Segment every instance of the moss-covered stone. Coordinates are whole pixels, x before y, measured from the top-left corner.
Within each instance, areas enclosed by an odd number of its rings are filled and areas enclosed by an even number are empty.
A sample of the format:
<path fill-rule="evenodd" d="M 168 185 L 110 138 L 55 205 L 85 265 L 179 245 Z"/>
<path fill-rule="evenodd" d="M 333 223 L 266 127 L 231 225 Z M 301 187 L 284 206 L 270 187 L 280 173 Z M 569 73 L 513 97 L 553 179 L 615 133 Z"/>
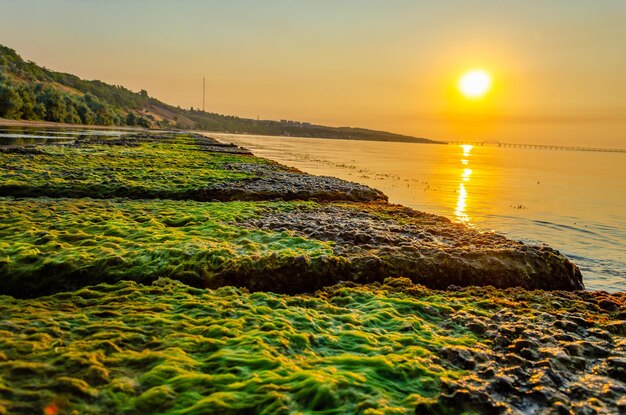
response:
<path fill-rule="evenodd" d="M 186 201 L 138 200 L 51 199 L 45 198 L 15 200 L 0 197 L 0 292 L 23 297 L 69 290 L 100 282 L 114 282 L 121 279 L 149 282 L 163 276 L 176 278 L 196 286 L 218 286 L 228 284 L 230 275 L 246 275 L 250 281 L 246 285 L 254 285 L 253 279 L 267 279 L 268 284 L 276 272 L 284 277 L 297 257 L 306 265 L 323 257 L 322 262 L 342 262 L 333 255 L 331 243 L 313 240 L 283 231 L 254 230 L 236 224 L 255 215 L 264 207 L 279 209 L 289 204 L 282 202 L 256 204 L 251 202 L 206 203 Z"/>
<path fill-rule="evenodd" d="M 452 223 L 443 218 L 385 204 L 320 204 L 309 202 L 211 202 L 113 199 L 24 199 L 0 198 L 0 292 L 21 297 L 46 294 L 74 289 L 93 284 L 127 279 L 148 283 L 160 277 L 172 277 L 194 286 L 214 288 L 229 285 L 285 293 L 308 292 L 343 281 L 374 282 L 388 276 L 397 277 L 404 276 L 433 288 L 474 285 L 521 286 L 528 288 L 573 289 L 582 287 L 580 274 L 576 267 L 559 254 L 545 247 L 528 246 L 491 233 L 480 233 Z"/>
<path fill-rule="evenodd" d="M 626 337 L 605 330 L 626 310 L 625 294 L 551 292 L 473 288 L 445 292 L 430 290 L 404 279 L 389 279 L 384 284 L 332 286 L 311 295 L 282 295 L 224 287 L 217 290 L 197 289 L 163 278 L 149 287 L 127 281 L 29 300 L 0 297 L 0 348 L 5 355 L 0 363 L 0 404 L 7 413 L 39 413 L 52 406 L 60 413 L 149 413 L 178 414 L 199 413 L 421 414 L 525 412 L 532 408 L 546 412 L 594 410 L 598 413 L 618 413 L 626 407 L 622 374 Z M 618 307 L 610 312 L 597 305 L 608 299 Z"/>
<path fill-rule="evenodd" d="M 387 199 L 382 193 L 365 186 L 333 178 L 311 176 L 264 159 L 252 156 L 248 151 L 231 145 L 224 145 L 206 137 L 190 134 L 159 134 L 104 139 L 98 137 L 80 140 L 70 145 L 44 145 L 29 147 L 0 148 L 0 196 L 35 197 L 39 196 L 108 198 L 112 197 L 184 199 L 205 201 L 289 199 L 341 200 L 366 201 Z"/>

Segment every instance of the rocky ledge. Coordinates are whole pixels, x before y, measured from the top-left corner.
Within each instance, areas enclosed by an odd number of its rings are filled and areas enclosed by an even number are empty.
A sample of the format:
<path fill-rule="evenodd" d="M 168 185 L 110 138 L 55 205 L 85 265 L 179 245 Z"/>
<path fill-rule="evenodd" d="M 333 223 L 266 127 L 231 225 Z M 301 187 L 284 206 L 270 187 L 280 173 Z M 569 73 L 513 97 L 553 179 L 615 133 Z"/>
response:
<path fill-rule="evenodd" d="M 11 198 L 0 198 L 0 294 L 35 296 L 69 290 L 101 282 L 111 283 L 126 279 L 148 283 L 159 277 L 169 277 L 197 287 L 215 288 L 232 285 L 252 290 L 294 294 L 309 292 L 344 281 L 364 283 L 381 281 L 387 277 L 405 277 L 432 288 L 444 289 L 452 286 L 489 285 L 500 288 L 517 286 L 532 289 L 578 290 L 583 288 L 582 276 L 578 268 L 558 252 L 548 247 L 527 245 L 493 233 L 481 233 L 441 217 L 383 203 L 245 202 L 207 202 L 162 200 Z"/>
<path fill-rule="evenodd" d="M 433 288 L 444 289 L 453 286 L 491 286 L 502 288 L 518 286 L 529 289 L 579 290 L 584 288 L 582 275 L 577 267 L 557 251 L 547 246 L 534 246 L 511 240 L 494 233 L 479 232 L 439 216 L 417 211 L 402 206 L 386 204 L 296 204 L 288 211 L 265 208 L 258 216 L 237 224 L 259 230 L 284 231 L 310 239 L 331 242 L 335 256 L 346 260 L 339 263 L 324 263 L 324 257 L 315 262 L 296 257 L 286 269 L 274 269 L 275 276 L 269 279 L 271 286 L 264 283 L 264 279 L 247 278 L 246 272 L 228 276 L 249 288 L 289 292 L 300 292 L 304 286 L 310 291 L 343 280 L 366 282 L 381 281 L 384 277 L 406 277 L 417 283 Z M 312 273 L 307 267 L 321 270 Z"/>
<path fill-rule="evenodd" d="M 0 147 L 0 163 L 5 168 L 0 173 L 0 196 L 33 197 L 85 197 L 100 198 L 123 197 L 151 199 L 157 198 L 181 200 L 214 201 L 244 200 L 249 201 L 274 200 L 359 201 L 363 202 L 386 201 L 387 197 L 380 191 L 361 184 L 330 177 L 313 176 L 268 160 L 255 157 L 247 150 L 232 144 L 224 144 L 201 135 L 173 133 L 153 133 L 106 137 L 87 137 L 70 143 L 24 146 Z"/>

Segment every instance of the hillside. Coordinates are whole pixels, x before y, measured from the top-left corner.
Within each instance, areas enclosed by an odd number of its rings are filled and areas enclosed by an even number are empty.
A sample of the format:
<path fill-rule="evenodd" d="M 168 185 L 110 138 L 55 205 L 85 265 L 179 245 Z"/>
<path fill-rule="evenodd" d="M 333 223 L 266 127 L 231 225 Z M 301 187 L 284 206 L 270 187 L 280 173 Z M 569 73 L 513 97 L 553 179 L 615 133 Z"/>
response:
<path fill-rule="evenodd" d="M 195 109 L 184 109 L 166 104 L 149 95 L 147 91 L 134 92 L 120 85 L 112 85 L 96 80 L 88 81 L 71 74 L 56 72 L 25 60 L 13 49 L 0 45 L 0 118 L 23 120 L 37 120 L 89 125 L 103 125 L 138 126 L 148 128 L 173 128 L 194 129 L 235 133 L 371 140 L 431 143 L 435 141 L 381 131 L 347 127 L 331 127 L 286 120 L 257 120 L 206 112 Z"/>

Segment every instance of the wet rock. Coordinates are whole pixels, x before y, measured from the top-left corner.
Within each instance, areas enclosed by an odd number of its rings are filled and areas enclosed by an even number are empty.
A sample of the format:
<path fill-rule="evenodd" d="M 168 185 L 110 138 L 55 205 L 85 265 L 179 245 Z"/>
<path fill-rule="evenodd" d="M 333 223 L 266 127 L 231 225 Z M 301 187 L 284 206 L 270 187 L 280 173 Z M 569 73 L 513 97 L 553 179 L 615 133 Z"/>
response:
<path fill-rule="evenodd" d="M 476 363 L 469 349 L 458 347 L 447 347 L 442 350 L 442 355 L 455 366 L 465 370 L 471 370 L 476 367 Z"/>
<path fill-rule="evenodd" d="M 477 334 L 481 335 L 485 333 L 487 329 L 487 326 L 483 323 L 479 321 L 475 320 L 468 323 L 466 327 L 473 332 Z"/>
<path fill-rule="evenodd" d="M 518 352 L 520 356 L 524 358 L 525 359 L 533 361 L 538 359 L 538 354 L 534 351 L 528 348 L 523 348 Z"/>
<path fill-rule="evenodd" d="M 563 333 L 558 333 L 554 335 L 554 338 L 559 341 L 569 342 L 573 342 L 575 340 L 573 336 L 569 334 Z"/>
<path fill-rule="evenodd" d="M 616 321 L 614 322 L 608 323 L 605 327 L 607 331 L 613 334 L 617 334 L 622 336 L 626 336 L 626 321 Z"/>
<path fill-rule="evenodd" d="M 514 350 L 519 351 L 523 349 L 536 349 L 538 348 L 538 344 L 534 341 L 530 339 L 517 339 L 508 347 Z"/>
<path fill-rule="evenodd" d="M 293 209 L 288 212 L 268 212 L 261 219 L 240 223 L 248 227 L 276 230 L 288 229 L 305 237 L 334 242 L 335 255 L 350 257 L 356 275 L 372 275 L 372 271 L 388 276 L 409 278 L 414 282 L 433 288 L 453 290 L 457 287 L 472 285 L 503 287 L 521 286 L 526 288 L 555 289 L 578 289 L 582 287 L 582 277 L 578 269 L 566 259 L 544 246 L 536 247 L 521 244 L 492 233 L 480 233 L 440 217 L 402 207 L 379 203 L 366 204 L 324 204 Z M 370 269 L 370 263 L 365 259 L 373 257 L 383 260 L 374 269 Z"/>
<path fill-rule="evenodd" d="M 610 300 L 601 300 L 598 304 L 600 308 L 601 308 L 608 311 L 617 311 L 619 308 L 618 304 Z"/>
<path fill-rule="evenodd" d="M 571 320 L 562 320 L 555 322 L 555 327 L 556 327 L 563 330 L 567 332 L 577 332 L 581 327 L 575 322 Z"/>
<path fill-rule="evenodd" d="M 559 401 L 557 401 L 552 404 L 552 406 L 549 410 L 544 413 L 547 413 L 557 415 L 573 415 L 573 413 L 567 404 L 564 403 Z"/>
<path fill-rule="evenodd" d="M 489 395 L 477 390 L 455 389 L 456 385 L 447 386 L 452 392 L 442 394 L 436 403 L 423 403 L 418 405 L 415 410 L 415 415 L 445 415 L 453 413 L 468 413 L 473 414 L 475 413 L 489 415 L 496 415 L 506 413 L 507 407 Z"/>
<path fill-rule="evenodd" d="M 584 356 L 597 357 L 604 357 L 610 355 L 610 351 L 600 345 L 590 341 L 583 341 L 580 343 L 583 349 Z"/>
<path fill-rule="evenodd" d="M 496 392 L 504 394 L 509 394 L 517 389 L 515 385 L 515 381 L 512 377 L 505 375 L 501 375 L 495 377 L 492 381 L 491 388 Z"/>
<path fill-rule="evenodd" d="M 608 367 L 608 372 L 610 376 L 621 381 L 626 382 L 626 357 L 610 357 L 606 359 L 606 363 Z"/>

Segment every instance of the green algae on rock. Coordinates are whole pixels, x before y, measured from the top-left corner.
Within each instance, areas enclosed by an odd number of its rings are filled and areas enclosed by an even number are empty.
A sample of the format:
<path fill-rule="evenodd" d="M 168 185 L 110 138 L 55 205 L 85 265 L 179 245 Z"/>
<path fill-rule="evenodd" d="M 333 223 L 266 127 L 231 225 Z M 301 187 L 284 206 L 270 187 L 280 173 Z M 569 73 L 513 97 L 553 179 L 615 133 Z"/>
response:
<path fill-rule="evenodd" d="M 104 281 L 109 282 L 125 279 L 149 282 L 161 276 L 170 276 L 195 286 L 215 286 L 226 285 L 228 279 L 221 276 L 239 274 L 271 279 L 272 274 L 300 258 L 307 262 L 323 257 L 325 261 L 340 261 L 333 257 L 331 244 L 279 231 L 254 230 L 236 224 L 255 215 L 265 204 L 248 202 L 206 203 L 189 201 L 137 200 L 50 199 L 46 198 L 18 200 L 0 198 L 0 292 L 17 296 L 33 296 L 74 289 Z M 275 209 L 288 205 L 285 201 L 267 204 Z"/>
<path fill-rule="evenodd" d="M 572 289 L 583 287 L 577 268 L 559 254 L 543 247 L 528 246 L 497 235 L 476 232 L 442 218 L 391 205 L 377 204 L 320 204 L 309 202 L 212 202 L 112 199 L 22 199 L 0 198 L 0 293 L 22 297 L 46 294 L 74 289 L 93 284 L 127 279 L 148 283 L 159 277 L 170 277 L 194 286 L 214 288 L 229 285 L 285 293 L 308 292 L 343 281 L 373 282 L 383 278 L 404 276 L 430 287 L 443 288 L 453 285 L 523 286 L 527 288 Z"/>
<path fill-rule="evenodd" d="M 354 273 L 358 275 L 361 282 L 380 280 L 381 276 L 403 276 L 431 288 L 445 289 L 449 286 L 490 285 L 501 288 L 517 286 L 532 289 L 570 290 L 583 288 L 582 276 L 577 267 L 557 251 L 545 246 L 535 246 L 513 241 L 495 233 L 478 232 L 461 224 L 456 224 L 443 217 L 413 210 L 402 206 L 386 204 L 354 204 L 350 203 L 316 204 L 293 204 L 293 209 L 267 211 L 262 215 L 250 218 L 244 223 L 254 228 L 270 230 L 288 230 L 303 237 L 332 242 L 335 255 L 348 258 Z"/>
<path fill-rule="evenodd" d="M 381 192 L 362 185 L 330 177 L 311 176 L 268 160 L 252 156 L 249 152 L 232 145 L 224 145 L 206 137 L 190 134 L 159 133 L 108 139 L 96 138 L 80 140 L 70 145 L 41 145 L 29 147 L 0 148 L 0 163 L 4 168 L 0 173 L 0 196 L 33 197 L 77 197 L 108 198 L 112 197 L 185 199 L 205 201 L 293 199 L 370 201 L 387 199 Z"/>
<path fill-rule="evenodd" d="M 201 207 L 184 202 L 169 204 L 162 213 L 163 202 L 154 202 L 157 210 L 142 207 L 149 202 L 119 204 L 102 201 L 75 201 L 81 206 L 75 219 L 70 202 L 59 202 L 60 210 L 52 208 L 53 201 L 2 201 L 5 244 L 0 244 L 0 278 L 9 283 L 0 288 L 0 293 L 30 296 L 71 289 L 103 281 L 111 282 L 126 278 L 147 282 L 166 275 L 197 286 L 237 285 L 253 289 L 289 293 L 311 291 L 343 280 L 378 281 L 385 276 L 404 276 L 433 288 L 470 285 L 519 286 L 531 289 L 582 289 L 582 277 L 578 269 L 559 253 L 547 247 L 526 246 L 494 234 L 482 234 L 436 216 L 385 204 L 386 197 L 377 190 L 333 178 L 312 176 L 251 155 L 243 149 L 194 134 L 156 133 L 105 138 L 95 136 L 65 145 L 0 148 L 0 160 L 5 167 L 0 174 L 0 195 L 15 197 L 79 197 L 106 198 L 118 197 L 204 201 L 315 200 L 335 203 L 321 204 L 246 205 L 257 213 L 234 224 L 219 218 L 221 213 L 215 213 L 218 222 L 243 238 L 233 244 L 217 225 L 185 227 L 186 208 L 197 212 L 206 208 L 205 216 L 221 210 L 238 209 L 244 205 L 221 206 L 215 203 Z M 258 248 L 269 234 L 280 245 L 274 253 Z M 149 210 L 150 221 L 132 213 L 132 209 Z M 339 201 L 369 202 L 373 204 L 335 204 Z M 302 244 L 296 251 L 288 249 L 296 239 Z M 324 244 L 326 253 L 318 255 L 315 249 Z M 42 227 L 40 235 L 24 230 Z M 37 211 L 48 221 L 35 217 Z M 159 215 L 168 216 L 159 224 Z M 61 234 L 53 227 L 63 226 Z M 87 206 L 98 215 L 89 214 Z M 57 224 L 55 215 L 63 216 Z"/>
<path fill-rule="evenodd" d="M 22 414 L 41 413 L 47 407 L 57 408 L 59 414 L 120 414 L 141 412 L 159 414 L 245 413 L 372 414 L 529 413 L 619 413 L 626 408 L 624 366 L 626 355 L 626 334 L 616 329 L 626 312 L 626 294 L 548 292 L 475 288 L 446 292 L 430 290 L 402 278 L 364 286 L 348 284 L 329 287 L 314 294 L 289 296 L 262 292 L 252 293 L 230 287 L 211 290 L 193 288 L 162 278 L 149 287 L 125 280 L 114 285 L 101 285 L 26 301 L 2 296 L 0 306 L 0 412 Z M 611 311 L 599 305 L 612 303 Z"/>
<path fill-rule="evenodd" d="M 32 300 L 15 300 L 6 296 L 1 301 L 0 346 L 5 355 L 0 365 L 0 404 L 11 413 L 36 413 L 54 401 L 80 413 L 242 413 L 282 414 L 287 413 L 403 413 L 424 399 L 436 396 L 442 381 L 461 378 L 463 370 L 444 367 L 434 353 L 445 344 L 469 347 L 476 343 L 475 335 L 460 326 L 444 327 L 445 315 L 452 310 L 447 304 L 389 297 L 371 288 L 348 288 L 325 292 L 317 296 L 285 296 L 261 292 L 250 294 L 227 286 L 214 291 L 196 289 L 168 280 L 159 280 L 152 286 L 141 286 L 131 282 L 121 282 L 114 286 L 104 285 Z"/>

